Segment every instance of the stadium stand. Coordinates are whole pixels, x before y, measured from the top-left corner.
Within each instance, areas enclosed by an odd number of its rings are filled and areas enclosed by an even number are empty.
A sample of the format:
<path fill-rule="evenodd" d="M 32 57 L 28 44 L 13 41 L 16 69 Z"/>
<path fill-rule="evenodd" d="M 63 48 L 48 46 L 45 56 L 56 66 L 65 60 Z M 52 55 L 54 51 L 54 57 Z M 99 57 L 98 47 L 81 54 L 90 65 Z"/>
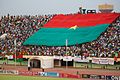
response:
<path fill-rule="evenodd" d="M 107 29 L 104 33 L 102 33 L 100 37 L 98 39 L 91 42 L 80 44 L 76 44 L 72 46 L 68 46 L 67 49 L 67 55 L 76 56 L 87 57 L 89 56 L 94 57 L 92 56 L 99 57 L 115 57 L 115 53 L 119 55 L 116 57 L 120 57 L 120 16 L 118 19 L 116 15 L 116 17 L 112 14 L 108 14 L 109 18 L 108 16 L 104 21 L 104 18 L 106 14 L 102 15 L 98 14 L 88 14 L 84 17 L 80 15 L 82 14 L 71 14 L 69 15 L 59 15 L 55 16 L 51 15 L 39 16 L 7 16 L 1 17 L 0 22 L 0 35 L 7 33 L 8 36 L 4 40 L 0 40 L 0 44 L 1 50 L 10 55 L 10 54 L 14 54 L 14 39 L 17 38 L 17 54 L 30 55 L 48 55 L 50 56 L 57 55 L 61 56 L 60 55 L 64 56 L 66 52 L 66 48 L 65 46 L 59 47 L 51 46 L 53 47 L 45 46 L 23 46 L 22 43 L 29 37 L 34 33 L 40 29 L 43 25 L 46 27 L 52 27 L 56 26 L 58 27 L 62 26 L 66 27 L 75 26 L 70 22 L 75 22 L 73 23 L 76 24 L 80 26 L 88 26 L 90 24 L 94 26 L 94 25 L 99 24 L 103 24 L 105 21 L 109 23 L 113 22 L 112 23 Z M 95 20 L 94 18 L 97 18 L 97 16 L 101 16 L 101 18 L 96 21 Z M 92 19 L 92 22 L 86 21 L 86 20 L 88 17 L 89 16 L 89 19 Z M 79 17 L 80 18 L 83 20 L 81 21 L 76 22 L 76 19 L 77 21 Z M 90 18 L 90 15 L 94 15 L 92 16 Z M 115 19 L 116 19 L 114 22 L 112 21 Z M 49 22 L 46 24 L 44 23 Z M 64 21 L 64 25 L 63 23 Z M 71 20 L 72 18 L 72 21 Z M 96 22 L 93 22 L 94 21 Z M 72 24 L 69 24 L 70 23 Z M 82 25 L 81 24 L 82 22 Z"/>
<path fill-rule="evenodd" d="M 0 42 L 0 46 L 2 51 L 3 49 L 4 53 L 12 54 L 15 50 L 14 49 L 14 40 L 17 39 L 17 52 L 23 52 L 21 51 L 25 48 L 23 47 L 21 47 L 21 46 L 25 39 L 26 39 L 35 32 L 41 28 L 41 26 L 42 26 L 48 21 L 52 18 L 53 15 L 49 15 L 37 16 L 38 15 L 34 16 L 11 16 L 7 15 L 9 16 L 2 16 L 0 20 L 0 35 L 7 33 L 7 35 L 6 39 L 1 39 Z"/>

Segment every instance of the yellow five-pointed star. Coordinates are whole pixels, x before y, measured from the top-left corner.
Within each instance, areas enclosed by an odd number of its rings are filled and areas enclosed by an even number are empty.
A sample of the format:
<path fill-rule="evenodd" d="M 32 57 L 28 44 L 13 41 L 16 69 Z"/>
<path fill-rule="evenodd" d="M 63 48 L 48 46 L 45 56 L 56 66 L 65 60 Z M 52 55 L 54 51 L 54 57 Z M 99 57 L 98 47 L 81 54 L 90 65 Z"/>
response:
<path fill-rule="evenodd" d="M 74 26 L 69 28 L 70 29 L 74 29 L 74 31 L 77 27 L 77 25 Z"/>

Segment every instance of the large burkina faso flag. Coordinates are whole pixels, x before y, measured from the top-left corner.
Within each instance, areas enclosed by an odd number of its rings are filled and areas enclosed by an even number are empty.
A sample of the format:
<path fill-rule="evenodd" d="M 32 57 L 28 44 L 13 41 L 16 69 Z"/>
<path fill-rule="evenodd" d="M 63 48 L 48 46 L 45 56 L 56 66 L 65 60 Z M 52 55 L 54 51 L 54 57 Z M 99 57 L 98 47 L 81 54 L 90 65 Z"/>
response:
<path fill-rule="evenodd" d="M 115 13 L 98 13 L 96 14 L 77 14 L 61 15 L 57 15 L 55 16 L 46 24 L 35 33 L 26 40 L 23 44 L 24 45 L 37 45 L 42 46 L 40 45 L 53 46 L 65 46 L 66 44 L 66 38 L 68 41 L 68 46 L 78 44 L 87 43 L 85 42 L 90 42 L 97 39 L 100 35 L 100 34 L 106 30 L 113 21 L 115 21 L 115 19 L 119 17 L 119 14 Z"/>

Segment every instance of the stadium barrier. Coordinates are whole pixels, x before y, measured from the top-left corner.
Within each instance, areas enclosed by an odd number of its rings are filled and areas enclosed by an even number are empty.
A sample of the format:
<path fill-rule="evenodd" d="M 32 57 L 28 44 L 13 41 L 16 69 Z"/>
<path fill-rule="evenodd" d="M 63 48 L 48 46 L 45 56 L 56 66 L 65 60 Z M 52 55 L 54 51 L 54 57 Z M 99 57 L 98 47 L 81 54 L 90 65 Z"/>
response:
<path fill-rule="evenodd" d="M 95 75 L 95 74 L 78 74 L 78 75 L 75 75 L 75 74 L 67 74 L 67 73 L 57 73 L 57 72 L 31 72 L 31 71 L 19 71 L 19 75 L 25 75 L 25 76 L 35 76 L 35 75 L 39 75 L 39 76 L 46 76 L 46 77 L 60 77 L 60 78 L 77 78 L 77 79 L 80 79 L 80 78 L 86 79 L 87 78 L 87 79 L 102 79 L 102 80 L 120 80 L 120 76 L 111 76 L 111 75 L 107 76 L 106 75 Z M 4 72 L 5 70 L 4 71 L 0 71 L 0 75 L 1 73 L 6 73 L 6 72 Z M 13 72 L 11 72 L 12 73 L 14 72 L 15 73 L 15 70 L 13 70 Z M 10 71 L 7 71 L 10 74 Z M 18 71 L 16 71 L 17 73 L 16 74 L 18 74 Z M 11 71 L 12 71 L 12 70 Z"/>
<path fill-rule="evenodd" d="M 28 71 L 24 71 L 10 70 L 0 70 L 0 74 L 14 74 L 28 76 L 35 76 L 36 75 L 50 77 L 54 77 L 67 78 L 74 78 L 81 79 L 79 78 L 87 79 L 85 78 L 90 79 L 96 79 L 109 80 L 120 80 L 120 76 L 114 76 L 110 75 L 106 76 L 107 75 L 102 75 L 88 74 L 77 74 L 79 75 L 71 74 L 64 73 L 50 72 L 36 72 Z"/>
<path fill-rule="evenodd" d="M 50 77 L 54 77 L 67 78 L 80 78 L 80 75 L 76 75 L 64 73 L 50 72 L 39 72 L 25 71 L 19 71 L 18 75 L 31 76 L 35 76 L 36 75 Z"/>
<path fill-rule="evenodd" d="M 89 79 L 93 79 L 91 80 L 95 79 L 99 79 L 102 80 L 100 79 L 105 80 L 120 80 L 120 76 L 113 76 L 109 75 L 111 76 L 99 75 L 97 75 L 93 74 L 95 75 L 91 74 L 82 74 L 82 78 L 87 79 L 85 78 Z"/>
<path fill-rule="evenodd" d="M 17 74 L 20 73 L 16 70 L 0 70 L 0 74 Z"/>
<path fill-rule="evenodd" d="M 19 71 L 19 75 L 32 76 L 38 75 L 38 72 L 25 71 Z"/>
<path fill-rule="evenodd" d="M 54 77 L 59 77 L 59 73 L 55 72 L 39 72 L 37 73 L 41 76 L 45 76 Z"/>
<path fill-rule="evenodd" d="M 80 75 L 76 75 L 64 73 L 60 73 L 60 76 L 58 77 L 65 78 L 80 78 Z"/>
<path fill-rule="evenodd" d="M 80 75 L 76 75 L 64 73 L 51 72 L 38 72 L 38 75 L 43 76 L 54 77 L 67 78 L 80 78 Z"/>

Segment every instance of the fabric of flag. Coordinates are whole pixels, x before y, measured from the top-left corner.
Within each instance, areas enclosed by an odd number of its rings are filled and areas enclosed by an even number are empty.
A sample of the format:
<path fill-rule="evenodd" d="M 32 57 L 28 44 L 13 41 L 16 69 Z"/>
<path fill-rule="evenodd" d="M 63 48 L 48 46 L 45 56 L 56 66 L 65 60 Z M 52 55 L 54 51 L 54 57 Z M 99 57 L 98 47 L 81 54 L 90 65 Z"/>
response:
<path fill-rule="evenodd" d="M 15 61 L 19 62 L 23 62 L 24 61 L 23 58 L 20 58 Z"/>
<path fill-rule="evenodd" d="M 117 61 L 117 59 L 118 59 L 115 55 L 114 57 L 114 61 L 118 62 Z"/>
<path fill-rule="evenodd" d="M 115 57 L 114 55 L 114 60 L 117 61 L 118 55 L 117 51 L 116 53 L 115 51 L 114 53 Z"/>
<path fill-rule="evenodd" d="M 42 46 L 40 45 L 53 46 L 65 46 L 66 44 L 66 38 L 68 42 L 67 44 L 68 46 L 73 45 L 80 44 L 88 42 L 90 42 L 97 39 L 100 35 L 100 34 L 106 30 L 109 26 L 119 15 L 119 14 L 114 13 L 104 14 L 100 13 L 102 14 L 88 14 L 82 15 L 84 14 L 68 15 L 58 15 L 56 16 L 46 24 L 45 25 L 45 26 L 28 38 L 23 44 L 24 45 L 38 45 Z"/>
<path fill-rule="evenodd" d="M 16 62 L 17 61 L 18 62 L 22 62 L 23 60 L 23 55 L 21 54 L 19 54 L 18 53 L 15 58 L 15 53 L 14 56 L 13 54 L 14 61 L 16 57 Z"/>
<path fill-rule="evenodd" d="M 118 57 L 118 53 L 116 52 L 114 52 L 115 57 Z"/>
<path fill-rule="evenodd" d="M 99 13 L 95 14 L 76 14 L 62 15 L 57 15 L 52 18 L 48 23 L 43 26 L 47 28 L 49 27 L 50 28 L 69 28 L 76 25 L 80 27 L 86 27 L 99 25 L 104 24 L 111 24 L 117 17 L 118 19 L 118 17 L 120 14 L 118 13 Z"/>
<path fill-rule="evenodd" d="M 89 42 L 93 40 L 97 39 L 102 32 L 104 32 L 109 25 L 110 24 L 104 24 L 102 25 L 95 26 L 82 28 L 77 28 L 74 30 L 75 29 L 63 28 L 51 28 L 53 29 L 49 28 L 42 28 L 37 32 L 34 34 L 24 42 L 24 45 L 40 45 L 55 46 L 65 46 L 66 38 L 68 41 L 67 45 L 75 45 L 76 43 L 80 43 L 78 44 L 82 43 Z"/>

